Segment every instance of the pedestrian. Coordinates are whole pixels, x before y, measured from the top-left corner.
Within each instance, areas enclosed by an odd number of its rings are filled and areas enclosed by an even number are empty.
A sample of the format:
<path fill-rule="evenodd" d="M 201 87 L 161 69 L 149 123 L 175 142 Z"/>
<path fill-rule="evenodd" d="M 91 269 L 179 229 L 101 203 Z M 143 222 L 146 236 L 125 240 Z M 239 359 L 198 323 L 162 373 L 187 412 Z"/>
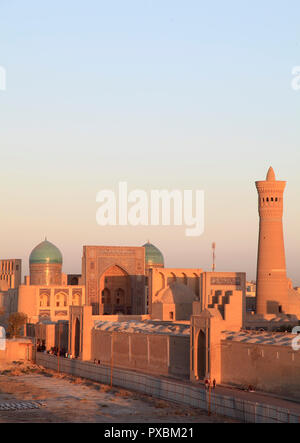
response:
<path fill-rule="evenodd" d="M 216 387 L 216 381 L 214 378 L 213 383 L 213 389 L 217 388 Z"/>
<path fill-rule="evenodd" d="M 251 385 L 249 385 L 248 390 L 248 392 L 252 393 L 256 391 L 255 390 L 253 386 Z"/>
<path fill-rule="evenodd" d="M 209 388 L 209 381 L 206 377 L 205 382 L 205 388 L 208 392 Z"/>

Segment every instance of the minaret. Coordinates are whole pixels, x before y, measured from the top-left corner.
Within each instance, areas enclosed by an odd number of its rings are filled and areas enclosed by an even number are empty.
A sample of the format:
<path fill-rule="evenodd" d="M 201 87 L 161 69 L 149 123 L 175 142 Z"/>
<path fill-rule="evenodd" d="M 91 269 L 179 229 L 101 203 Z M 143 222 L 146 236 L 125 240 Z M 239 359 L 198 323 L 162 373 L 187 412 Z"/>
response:
<path fill-rule="evenodd" d="M 288 305 L 288 283 L 287 279 L 284 241 L 282 217 L 283 217 L 283 196 L 286 185 L 286 181 L 277 181 L 272 167 L 270 167 L 265 181 L 260 181 L 256 182 L 256 186 L 259 196 L 259 210 L 260 222 L 257 271 L 257 314 L 277 314 L 285 311 Z"/>

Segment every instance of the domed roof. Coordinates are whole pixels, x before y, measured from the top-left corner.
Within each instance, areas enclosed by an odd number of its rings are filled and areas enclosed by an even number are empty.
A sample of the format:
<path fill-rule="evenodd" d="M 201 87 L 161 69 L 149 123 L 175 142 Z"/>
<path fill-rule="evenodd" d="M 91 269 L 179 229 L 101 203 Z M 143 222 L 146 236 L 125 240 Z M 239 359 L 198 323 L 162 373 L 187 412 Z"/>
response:
<path fill-rule="evenodd" d="M 63 260 L 62 255 L 59 249 L 53 244 L 49 241 L 45 240 L 33 249 L 30 255 L 30 259 L 29 260 L 30 264 L 62 264 Z"/>
<path fill-rule="evenodd" d="M 164 290 L 158 295 L 157 300 L 155 300 L 156 303 L 171 304 L 186 304 L 184 303 L 191 304 L 198 299 L 197 298 L 194 292 L 184 284 L 177 282 L 172 282 L 168 288 Z"/>
<path fill-rule="evenodd" d="M 160 250 L 152 244 L 149 242 L 143 246 L 145 249 L 145 258 L 146 266 L 164 266 L 164 258 Z"/>

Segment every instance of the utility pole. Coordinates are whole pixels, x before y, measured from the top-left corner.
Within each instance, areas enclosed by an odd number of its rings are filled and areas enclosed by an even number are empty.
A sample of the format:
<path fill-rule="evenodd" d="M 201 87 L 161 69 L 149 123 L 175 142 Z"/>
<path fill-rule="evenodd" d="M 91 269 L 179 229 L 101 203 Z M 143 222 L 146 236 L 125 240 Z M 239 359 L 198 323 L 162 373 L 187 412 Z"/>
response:
<path fill-rule="evenodd" d="M 58 353 L 57 357 L 58 365 L 58 374 L 60 371 L 60 354 L 61 338 L 61 323 L 59 323 L 58 326 Z"/>
<path fill-rule="evenodd" d="M 211 414 L 211 380 L 209 380 L 209 397 L 208 412 L 209 417 Z"/>
<path fill-rule="evenodd" d="M 212 272 L 215 272 L 216 266 L 216 253 L 215 255 L 216 248 L 216 244 L 214 241 L 212 244 L 212 253 L 213 257 Z"/>
<path fill-rule="evenodd" d="M 112 390 L 113 384 L 113 372 L 114 356 L 114 334 L 112 331 L 111 342 L 111 386 L 110 386 Z"/>

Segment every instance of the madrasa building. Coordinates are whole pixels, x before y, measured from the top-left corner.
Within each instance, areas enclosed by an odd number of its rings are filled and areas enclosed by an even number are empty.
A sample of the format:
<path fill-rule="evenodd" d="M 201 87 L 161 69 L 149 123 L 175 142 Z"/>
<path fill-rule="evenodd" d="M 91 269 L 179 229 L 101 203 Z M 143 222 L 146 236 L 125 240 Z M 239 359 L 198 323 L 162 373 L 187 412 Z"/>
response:
<path fill-rule="evenodd" d="M 70 306 L 91 306 L 93 316 L 143 316 L 148 315 L 158 320 L 175 321 L 190 320 L 193 302 L 200 301 L 203 309 L 219 299 L 221 304 L 237 290 L 245 295 L 246 279 L 245 273 L 206 273 L 201 269 L 165 268 L 164 257 L 160 250 L 149 242 L 140 247 L 92 246 L 84 246 L 82 258 L 82 274 L 63 274 L 63 255 L 57 246 L 46 239 L 32 250 L 29 259 L 30 276 L 26 276 L 22 285 L 20 278 L 21 261 L 15 262 L 15 272 L 12 265 L 8 266 L 14 286 L 8 287 L 6 278 L 4 290 L 0 291 L 0 304 L 8 315 L 13 312 L 21 312 L 27 315 L 28 323 L 68 321 Z"/>
<path fill-rule="evenodd" d="M 82 269 L 82 274 L 63 274 L 63 255 L 57 246 L 46 239 L 32 250 L 29 259 L 30 276 L 25 276 L 23 285 L 21 279 L 21 260 L 0 260 L 0 306 L 4 309 L 6 316 L 14 312 L 26 313 L 29 323 L 48 321 L 68 320 L 70 306 L 91 306 L 93 315 L 140 315 L 148 313 L 149 302 L 148 279 L 150 268 L 164 268 L 164 258 L 160 251 L 149 242 L 142 247 L 87 246 L 83 246 Z"/>

